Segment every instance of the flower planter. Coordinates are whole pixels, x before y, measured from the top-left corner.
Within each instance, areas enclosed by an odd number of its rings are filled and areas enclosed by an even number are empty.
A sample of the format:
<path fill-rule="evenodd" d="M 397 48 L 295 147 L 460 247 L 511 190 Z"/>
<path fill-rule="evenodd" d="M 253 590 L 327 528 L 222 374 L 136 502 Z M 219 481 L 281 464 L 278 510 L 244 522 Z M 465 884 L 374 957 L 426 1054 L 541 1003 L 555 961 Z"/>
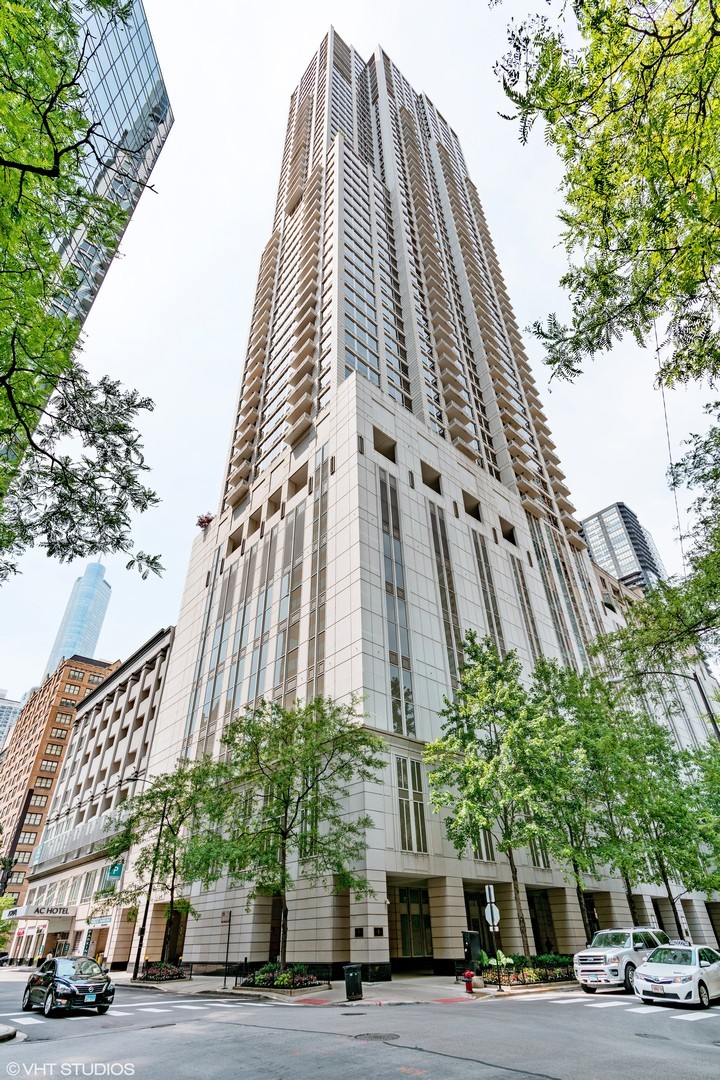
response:
<path fill-rule="evenodd" d="M 240 994 L 248 993 L 258 995 L 277 994 L 291 997 L 320 992 L 326 992 L 331 989 L 331 983 L 326 983 L 294 988 L 279 988 L 270 986 L 266 987 L 244 986 L 235 987 L 233 992 Z"/>

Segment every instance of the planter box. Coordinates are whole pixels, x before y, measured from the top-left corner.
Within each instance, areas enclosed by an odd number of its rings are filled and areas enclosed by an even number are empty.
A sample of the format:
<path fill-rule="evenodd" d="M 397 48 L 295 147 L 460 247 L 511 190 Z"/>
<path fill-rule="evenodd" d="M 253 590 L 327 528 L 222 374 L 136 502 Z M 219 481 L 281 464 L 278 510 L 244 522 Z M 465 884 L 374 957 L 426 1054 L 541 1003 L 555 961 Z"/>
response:
<path fill-rule="evenodd" d="M 485 984 L 484 978 L 481 976 L 475 975 L 472 980 L 472 984 L 474 989 L 480 989 L 484 988 Z"/>
<path fill-rule="evenodd" d="M 267 994 L 277 994 L 290 997 L 320 992 L 326 992 L 332 988 L 329 982 L 326 984 L 294 988 L 285 988 L 242 986 L 234 988 L 234 993 L 247 993 L 260 995 Z"/>

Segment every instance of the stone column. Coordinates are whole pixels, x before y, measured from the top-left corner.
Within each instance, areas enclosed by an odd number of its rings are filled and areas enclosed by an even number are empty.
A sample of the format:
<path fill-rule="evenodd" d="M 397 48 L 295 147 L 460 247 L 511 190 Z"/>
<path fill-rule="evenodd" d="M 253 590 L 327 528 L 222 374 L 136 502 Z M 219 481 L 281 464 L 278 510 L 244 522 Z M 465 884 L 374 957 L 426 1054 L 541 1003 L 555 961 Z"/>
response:
<path fill-rule="evenodd" d="M 549 888 L 548 893 L 553 923 L 557 942 L 558 952 L 562 954 L 571 954 L 583 948 L 586 944 L 583 920 L 576 891 L 568 888 Z"/>
<path fill-rule="evenodd" d="M 592 890 L 601 929 L 630 927 L 632 923 L 630 912 L 625 893 L 621 892 L 598 891 Z"/>
<path fill-rule="evenodd" d="M 454 974 L 454 962 L 463 958 L 463 947 L 462 932 L 467 929 L 467 919 L 465 905 L 463 879 L 458 877 L 438 877 L 428 879 L 428 888 L 433 944 L 434 970 L 436 974 Z"/>
<path fill-rule="evenodd" d="M 501 949 L 506 954 L 522 954 L 524 950 L 516 908 L 512 882 L 495 882 L 495 889 L 496 904 L 500 912 L 500 929 Z M 537 951 L 535 947 L 525 885 L 521 880 L 519 884 L 522 909 L 525 921 L 530 954 L 535 955 Z"/>

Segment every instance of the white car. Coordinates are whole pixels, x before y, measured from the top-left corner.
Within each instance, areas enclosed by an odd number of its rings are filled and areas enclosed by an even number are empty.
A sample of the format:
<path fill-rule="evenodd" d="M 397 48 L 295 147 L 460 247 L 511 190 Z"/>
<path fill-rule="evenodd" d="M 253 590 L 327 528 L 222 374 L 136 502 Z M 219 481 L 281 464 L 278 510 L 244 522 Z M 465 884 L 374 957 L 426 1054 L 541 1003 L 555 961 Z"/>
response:
<path fill-rule="evenodd" d="M 720 997 L 720 954 L 707 946 L 693 946 L 666 945 L 656 948 L 636 970 L 634 982 L 634 992 L 641 1000 L 654 1002 L 667 1001 L 699 1004 L 701 1008 L 709 1008 L 712 999 Z"/>

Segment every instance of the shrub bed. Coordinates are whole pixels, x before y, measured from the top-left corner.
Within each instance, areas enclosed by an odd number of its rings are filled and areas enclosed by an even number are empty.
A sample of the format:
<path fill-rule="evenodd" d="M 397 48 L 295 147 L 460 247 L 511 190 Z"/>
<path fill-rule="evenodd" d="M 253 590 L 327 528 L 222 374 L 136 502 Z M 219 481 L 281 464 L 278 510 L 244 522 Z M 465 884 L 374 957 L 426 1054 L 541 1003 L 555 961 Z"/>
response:
<path fill-rule="evenodd" d="M 147 962 L 144 966 L 142 973 L 139 975 L 138 980 L 158 982 L 181 979 L 187 978 L 185 972 L 175 965 L 169 963 L 159 962 Z"/>
<path fill-rule="evenodd" d="M 280 965 L 276 963 L 268 963 L 241 981 L 240 985 L 251 987 L 285 989 L 300 989 L 308 987 L 315 987 L 323 985 L 313 975 L 309 974 L 306 966 L 302 964 L 288 965 L 285 971 L 281 970 Z"/>

